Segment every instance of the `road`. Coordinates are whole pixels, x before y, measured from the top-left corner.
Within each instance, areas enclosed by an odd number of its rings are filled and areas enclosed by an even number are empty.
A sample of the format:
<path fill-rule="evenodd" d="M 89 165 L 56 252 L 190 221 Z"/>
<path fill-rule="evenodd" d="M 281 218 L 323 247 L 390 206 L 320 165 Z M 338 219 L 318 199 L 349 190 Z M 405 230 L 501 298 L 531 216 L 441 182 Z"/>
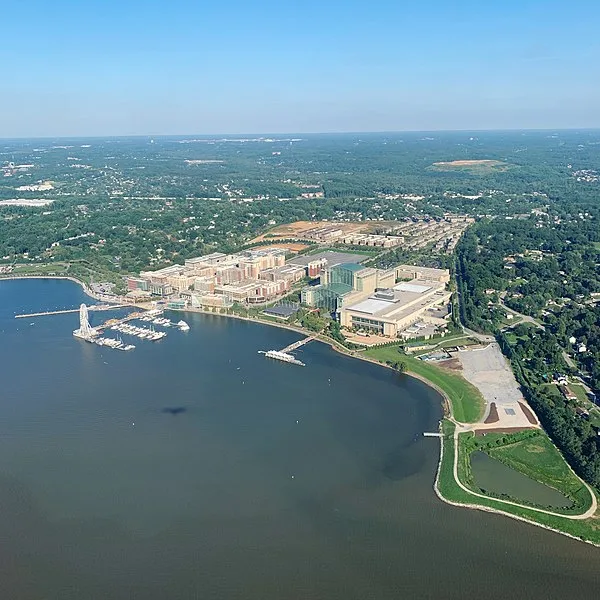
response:
<path fill-rule="evenodd" d="M 478 333 L 468 328 L 463 325 L 461 325 L 464 333 L 469 336 L 474 338 L 483 343 L 492 343 L 496 341 L 496 339 L 493 335 L 483 334 Z"/>
<path fill-rule="evenodd" d="M 522 323 L 529 323 L 545 331 L 545 326 L 531 316 L 525 315 L 507 307 L 501 300 L 500 304 L 507 312 L 519 317 L 522 320 L 503 328 L 503 331 L 514 327 Z"/>

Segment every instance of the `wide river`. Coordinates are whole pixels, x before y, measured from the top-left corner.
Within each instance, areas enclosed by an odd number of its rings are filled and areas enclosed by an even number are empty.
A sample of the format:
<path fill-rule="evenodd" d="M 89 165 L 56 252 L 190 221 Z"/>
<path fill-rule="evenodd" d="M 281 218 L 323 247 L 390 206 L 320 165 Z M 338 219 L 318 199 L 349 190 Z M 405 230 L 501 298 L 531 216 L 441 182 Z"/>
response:
<path fill-rule="evenodd" d="M 63 281 L 0 281 L 0 599 L 5 600 L 177 600 L 182 599 L 321 600 L 452 598 L 598 599 L 600 592 L 600 549 L 504 517 L 448 506 L 437 499 L 432 488 L 439 455 L 438 439 L 424 439 L 421 432 L 435 430 L 441 413 L 439 396 L 423 383 L 383 368 L 339 355 L 324 344 L 312 343 L 297 351 L 306 368 L 270 361 L 256 351 L 281 348 L 300 337 L 291 331 L 214 316 L 186 315 L 191 332 L 170 331 L 166 339 L 156 343 L 137 340 L 134 352 L 121 352 L 94 346 L 71 337 L 79 318 L 73 314 L 14 320 L 14 313 L 77 306 L 88 299 L 77 285 Z M 92 315 L 96 322 L 110 313 Z M 177 415 L 164 408 L 183 408 Z"/>

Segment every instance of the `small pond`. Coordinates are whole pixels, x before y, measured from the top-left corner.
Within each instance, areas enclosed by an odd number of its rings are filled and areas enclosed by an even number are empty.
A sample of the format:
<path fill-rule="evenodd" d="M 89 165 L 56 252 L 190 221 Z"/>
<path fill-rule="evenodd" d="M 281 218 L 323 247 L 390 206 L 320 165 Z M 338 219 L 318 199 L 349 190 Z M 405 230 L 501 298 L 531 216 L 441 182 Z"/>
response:
<path fill-rule="evenodd" d="M 538 482 L 492 458 L 483 452 L 478 451 L 471 454 L 471 463 L 473 478 L 476 485 L 483 490 L 498 494 L 506 494 L 515 499 L 555 508 L 572 507 L 572 501 L 557 490 Z"/>

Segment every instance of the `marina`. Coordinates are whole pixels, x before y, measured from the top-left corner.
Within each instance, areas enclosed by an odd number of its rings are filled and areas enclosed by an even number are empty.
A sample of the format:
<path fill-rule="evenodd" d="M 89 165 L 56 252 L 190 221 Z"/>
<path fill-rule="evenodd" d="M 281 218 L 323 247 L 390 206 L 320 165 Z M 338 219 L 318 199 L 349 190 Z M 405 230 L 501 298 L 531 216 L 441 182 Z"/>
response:
<path fill-rule="evenodd" d="M 182 331 L 189 331 L 190 327 L 185 321 L 181 320 L 177 323 L 163 317 L 163 309 L 153 309 L 143 313 L 133 312 L 120 319 L 110 319 L 98 327 L 92 327 L 89 321 L 89 309 L 84 303 L 79 307 L 80 321 L 80 327 L 73 331 L 73 335 L 78 338 L 97 345 L 119 350 L 128 351 L 135 349 L 135 345 L 125 343 L 120 339 L 101 337 L 102 333 L 109 329 L 127 335 L 150 341 L 159 341 L 167 336 L 166 331 L 156 331 L 153 326 L 174 327 Z M 153 323 L 150 327 L 139 326 L 131 323 L 134 319 Z"/>
<path fill-rule="evenodd" d="M 150 328 L 140 327 L 127 323 L 120 323 L 115 325 L 111 326 L 111 330 L 117 331 L 128 335 L 135 336 L 141 339 L 146 339 L 152 341 L 157 341 L 167 336 L 167 332 L 160 332 Z"/>

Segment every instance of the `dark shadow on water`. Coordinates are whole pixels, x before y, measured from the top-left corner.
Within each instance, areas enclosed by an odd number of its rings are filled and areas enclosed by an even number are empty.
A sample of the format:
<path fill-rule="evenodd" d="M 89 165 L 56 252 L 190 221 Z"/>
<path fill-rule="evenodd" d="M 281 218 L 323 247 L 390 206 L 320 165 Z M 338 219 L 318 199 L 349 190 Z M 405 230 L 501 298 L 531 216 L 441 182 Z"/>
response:
<path fill-rule="evenodd" d="M 187 407 L 164 407 L 161 412 L 167 414 L 176 415 L 187 412 Z"/>

